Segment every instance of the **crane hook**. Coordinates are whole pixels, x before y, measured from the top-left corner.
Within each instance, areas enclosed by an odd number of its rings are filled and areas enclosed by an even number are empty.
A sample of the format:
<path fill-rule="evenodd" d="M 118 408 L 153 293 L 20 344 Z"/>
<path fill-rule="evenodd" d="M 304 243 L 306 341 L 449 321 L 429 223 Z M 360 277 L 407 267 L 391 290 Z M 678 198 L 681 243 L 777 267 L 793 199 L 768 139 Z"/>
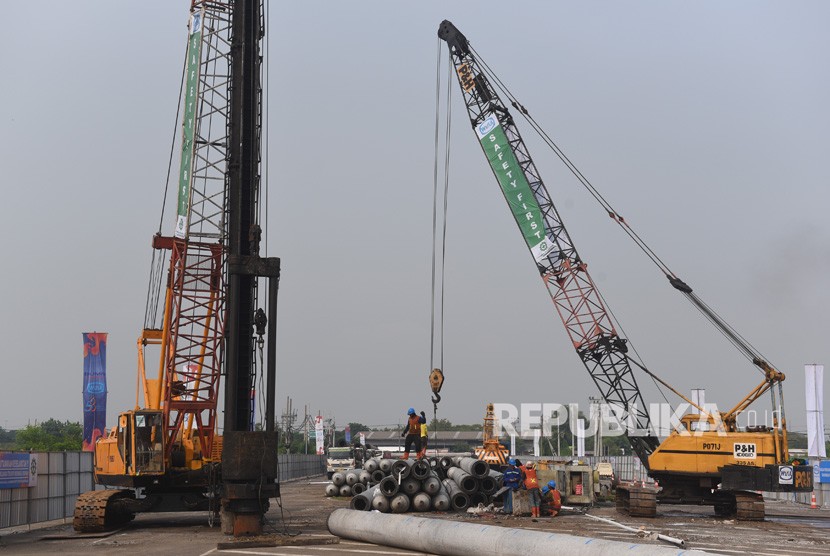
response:
<path fill-rule="evenodd" d="M 433 368 L 429 376 L 429 381 L 431 389 L 433 393 L 432 401 L 436 405 L 441 399 L 439 393 L 443 384 L 444 378 L 442 370 L 438 368 Z"/>

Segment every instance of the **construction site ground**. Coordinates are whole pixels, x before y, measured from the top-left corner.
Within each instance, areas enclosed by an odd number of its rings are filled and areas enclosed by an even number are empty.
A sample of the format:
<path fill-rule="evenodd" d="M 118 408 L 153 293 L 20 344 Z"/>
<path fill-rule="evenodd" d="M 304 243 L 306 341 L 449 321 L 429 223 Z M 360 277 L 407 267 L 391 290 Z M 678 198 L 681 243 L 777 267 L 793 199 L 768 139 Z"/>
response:
<path fill-rule="evenodd" d="M 210 527 L 206 513 L 164 514 L 141 514 L 125 528 L 99 535 L 81 535 L 73 532 L 70 521 L 33 529 L 0 530 L 0 554 L 60 554 L 64 556 L 106 554 L 143 554 L 189 556 L 232 554 L 296 556 L 301 555 L 324 556 L 348 555 L 355 556 L 401 556 L 419 553 L 398 548 L 374 545 L 332 537 L 325 526 L 330 511 L 349 506 L 348 498 L 328 498 L 324 496 L 324 477 L 283 483 L 281 505 L 273 504 L 267 515 L 264 538 L 256 539 L 236 539 L 222 534 L 218 526 Z M 587 512 L 636 528 L 684 539 L 688 548 L 720 554 L 787 555 L 830 555 L 830 510 L 815 509 L 783 501 L 767 501 L 767 519 L 762 522 L 741 522 L 730 519 L 716 518 L 711 507 L 658 505 L 658 517 L 649 519 L 628 517 L 617 513 L 612 504 L 595 506 Z M 565 514 L 552 518 L 515 517 L 489 513 L 480 514 L 428 512 L 416 514 L 425 517 L 594 537 L 631 543 L 670 545 L 578 514 Z"/>

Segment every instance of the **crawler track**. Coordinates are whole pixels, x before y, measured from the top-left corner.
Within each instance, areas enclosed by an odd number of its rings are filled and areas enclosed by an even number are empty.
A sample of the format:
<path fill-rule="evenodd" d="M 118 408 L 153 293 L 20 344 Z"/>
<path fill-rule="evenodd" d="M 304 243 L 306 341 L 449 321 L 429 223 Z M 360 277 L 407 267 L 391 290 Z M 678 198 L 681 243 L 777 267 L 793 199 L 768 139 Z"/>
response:
<path fill-rule="evenodd" d="M 126 490 L 102 490 L 98 491 L 89 491 L 77 496 L 73 520 L 73 528 L 80 532 L 99 532 L 119 526 L 130 521 L 135 516 L 120 502 L 126 499 L 134 497 L 132 491 Z"/>

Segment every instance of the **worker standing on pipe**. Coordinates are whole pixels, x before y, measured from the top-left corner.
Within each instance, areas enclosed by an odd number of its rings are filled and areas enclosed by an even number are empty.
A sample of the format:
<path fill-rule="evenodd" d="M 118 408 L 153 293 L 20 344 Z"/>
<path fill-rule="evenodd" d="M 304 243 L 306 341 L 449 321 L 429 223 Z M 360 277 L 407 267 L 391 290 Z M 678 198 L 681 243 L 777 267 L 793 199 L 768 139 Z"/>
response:
<path fill-rule="evenodd" d="M 512 458 L 508 461 L 508 466 L 503 475 L 503 486 L 509 489 L 503 494 L 503 511 L 508 514 L 513 514 L 513 492 L 518 490 L 520 488 L 522 480 L 522 475 L 520 469 L 516 465 L 516 460 Z"/>
<path fill-rule="evenodd" d="M 532 517 L 540 517 L 541 493 L 535 468 L 533 462 L 529 462 L 524 466 L 525 478 L 524 485 L 528 492 L 531 509 L 531 513 Z"/>
<path fill-rule="evenodd" d="M 548 515 L 554 517 L 558 514 L 561 509 L 561 496 L 559 492 L 556 488 L 556 483 L 554 480 L 550 480 L 541 490 L 542 498 L 542 504 L 541 508 L 544 515 Z"/>
<path fill-rule="evenodd" d="M 420 454 L 421 448 L 420 444 L 421 424 L 425 422 L 425 418 L 417 415 L 415 409 L 410 407 L 407 412 L 408 416 L 408 420 L 401 435 L 403 437 L 405 437 L 405 450 L 400 459 L 409 459 L 410 448 L 414 445 L 417 454 L 420 460 Z"/>
<path fill-rule="evenodd" d="M 421 410 L 420 414 L 422 421 L 420 427 L 420 436 L 421 448 L 418 455 L 418 459 L 422 459 L 425 455 L 427 450 L 428 442 L 428 430 L 427 428 L 425 412 Z"/>

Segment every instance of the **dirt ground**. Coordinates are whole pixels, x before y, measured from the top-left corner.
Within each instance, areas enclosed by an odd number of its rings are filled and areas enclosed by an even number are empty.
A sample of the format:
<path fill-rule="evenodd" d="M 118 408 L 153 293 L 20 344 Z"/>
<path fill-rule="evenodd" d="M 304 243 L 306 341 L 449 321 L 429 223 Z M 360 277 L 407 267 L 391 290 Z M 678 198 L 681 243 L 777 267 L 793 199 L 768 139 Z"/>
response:
<path fill-rule="evenodd" d="M 67 556 L 105 554 L 148 554 L 185 556 L 214 554 L 299 555 L 326 556 L 400 555 L 417 554 L 411 551 L 334 538 L 327 531 L 326 520 L 332 510 L 349 506 L 347 498 L 328 498 L 323 495 L 324 479 L 317 479 L 283 483 L 281 503 L 274 502 L 266 517 L 265 539 L 272 546 L 250 546 L 221 534 L 217 526 L 211 527 L 206 513 L 162 514 L 139 515 L 129 526 L 109 534 L 100 536 L 76 535 L 68 523 L 26 531 L 0 530 L 0 555 L 61 554 Z M 763 522 L 743 522 L 715 517 L 711 508 L 691 506 L 658 506 L 658 517 L 651 519 L 633 518 L 618 514 L 612 506 L 595 506 L 587 512 L 636 528 L 684 539 L 687 548 L 722 554 L 792 555 L 824 555 L 830 553 L 830 510 L 814 510 L 787 502 L 767 501 L 767 519 Z M 514 527 L 646 544 L 671 545 L 577 514 L 535 519 L 488 513 L 479 514 L 431 512 L 419 516 L 509 527 Z M 301 542 L 321 543 L 308 545 L 284 545 Z"/>

